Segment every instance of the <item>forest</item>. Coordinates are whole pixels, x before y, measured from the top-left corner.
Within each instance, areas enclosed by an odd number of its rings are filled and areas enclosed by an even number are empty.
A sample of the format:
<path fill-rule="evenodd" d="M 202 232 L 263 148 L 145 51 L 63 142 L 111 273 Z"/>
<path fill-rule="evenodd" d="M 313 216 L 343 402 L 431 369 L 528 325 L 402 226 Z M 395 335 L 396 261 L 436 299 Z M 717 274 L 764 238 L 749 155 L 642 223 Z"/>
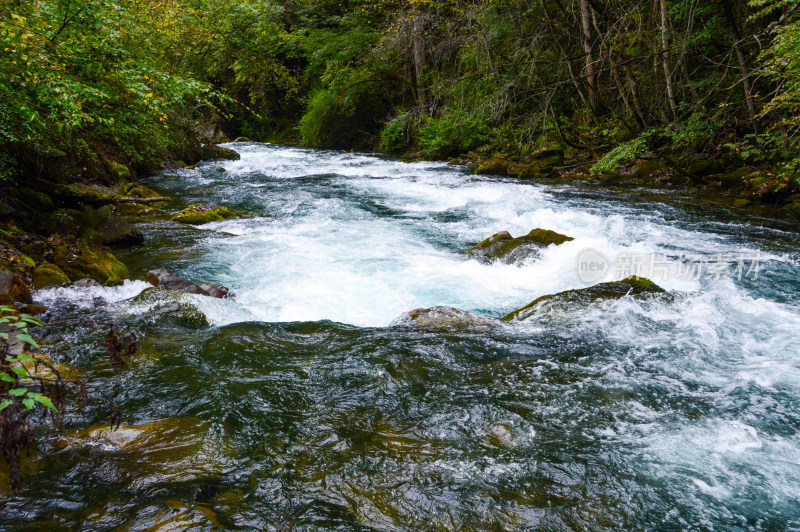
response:
<path fill-rule="evenodd" d="M 601 0 L 357 2 L 297 1 L 137 1 L 5 0 L 0 7 L 2 46 L 0 89 L 0 177 L 9 183 L 54 154 L 66 153 L 76 168 L 97 166 L 97 154 L 145 172 L 170 155 L 179 161 L 203 125 L 218 125 L 227 136 L 300 144 L 311 147 L 366 150 L 442 159 L 473 153 L 477 156 L 521 156 L 555 143 L 570 151 L 575 162 L 594 161 L 593 171 L 609 170 L 640 158 L 655 159 L 698 183 L 710 158 L 726 166 L 747 164 L 755 171 L 736 174 L 753 190 L 779 202 L 798 187 L 797 111 L 800 100 L 800 18 L 796 2 L 789 0 Z"/>

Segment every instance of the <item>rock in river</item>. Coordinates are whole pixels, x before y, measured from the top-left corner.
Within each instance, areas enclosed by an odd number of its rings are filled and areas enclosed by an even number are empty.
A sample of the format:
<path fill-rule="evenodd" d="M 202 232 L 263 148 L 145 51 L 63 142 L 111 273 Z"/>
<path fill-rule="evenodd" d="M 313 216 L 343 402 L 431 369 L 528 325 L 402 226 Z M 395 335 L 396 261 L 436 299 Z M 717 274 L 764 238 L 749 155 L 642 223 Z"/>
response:
<path fill-rule="evenodd" d="M 489 261 L 500 260 L 509 264 L 521 262 L 530 257 L 538 255 L 540 250 L 550 245 L 560 245 L 566 242 L 574 240 L 573 238 L 556 232 L 544 229 L 535 229 L 524 236 L 515 238 L 506 231 L 495 234 L 481 242 L 474 247 L 462 253 Z"/>
<path fill-rule="evenodd" d="M 430 308 L 422 308 L 413 310 L 406 313 L 395 319 L 392 323 L 394 325 L 411 325 L 426 328 L 453 328 L 462 329 L 485 328 L 497 325 L 497 320 L 448 306 L 437 306 Z"/>
<path fill-rule="evenodd" d="M 195 283 L 186 278 L 175 275 L 165 269 L 161 268 L 147 272 L 145 279 L 146 281 L 158 288 L 208 296 L 218 298 L 223 298 L 228 297 L 230 293 L 229 289 L 223 286 L 207 283 Z"/>
<path fill-rule="evenodd" d="M 526 306 L 516 310 L 503 317 L 503 321 L 523 320 L 532 316 L 540 309 L 546 306 L 561 305 L 572 307 L 591 302 L 600 299 L 618 299 L 628 295 L 664 293 L 663 289 L 648 279 L 641 277 L 631 276 L 620 281 L 602 283 L 586 288 L 566 291 L 551 295 L 546 295 L 538 298 Z"/>

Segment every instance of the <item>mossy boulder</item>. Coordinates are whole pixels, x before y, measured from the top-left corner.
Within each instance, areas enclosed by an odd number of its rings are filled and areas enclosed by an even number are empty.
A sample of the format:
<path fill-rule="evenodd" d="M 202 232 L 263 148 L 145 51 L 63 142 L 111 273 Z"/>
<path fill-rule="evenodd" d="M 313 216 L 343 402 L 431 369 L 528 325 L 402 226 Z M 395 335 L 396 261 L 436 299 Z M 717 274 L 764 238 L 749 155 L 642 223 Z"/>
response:
<path fill-rule="evenodd" d="M 126 189 L 126 196 L 130 197 L 147 199 L 145 198 L 153 198 L 162 197 L 162 195 L 146 186 L 138 184 L 133 184 Z"/>
<path fill-rule="evenodd" d="M 23 187 L 19 189 L 19 195 L 18 199 L 24 203 L 26 207 L 35 212 L 49 212 L 55 210 L 55 205 L 52 198 L 44 192 L 27 187 Z"/>
<path fill-rule="evenodd" d="M 743 166 L 719 175 L 719 179 L 718 180 L 720 188 L 727 190 L 732 190 L 744 188 L 747 184 L 746 180 L 749 175 L 753 173 L 753 169 L 747 166 Z"/>
<path fill-rule="evenodd" d="M 45 263 L 36 268 L 33 273 L 33 278 L 32 287 L 36 289 L 40 289 L 67 284 L 71 281 L 64 272 L 57 265 L 49 263 Z"/>
<path fill-rule="evenodd" d="M 635 162 L 631 168 L 631 176 L 636 179 L 645 180 L 652 179 L 657 175 L 663 172 L 665 168 L 664 164 L 662 162 L 655 160 L 648 160 L 642 159 Z"/>
<path fill-rule="evenodd" d="M 800 202 L 792 202 L 782 206 L 785 213 L 794 218 L 800 218 Z"/>
<path fill-rule="evenodd" d="M 64 204 L 70 206 L 77 206 L 90 205 L 95 207 L 114 203 L 119 195 L 114 189 L 100 185 L 78 184 L 73 184 L 69 185 L 54 185 L 54 191 L 58 199 Z"/>
<path fill-rule="evenodd" d="M 250 139 L 246 137 L 238 137 L 232 142 L 237 143 L 246 142 L 250 142 Z"/>
<path fill-rule="evenodd" d="M 203 312 L 199 310 L 190 296 L 183 292 L 158 288 L 148 288 L 132 299 L 130 304 L 143 310 L 139 315 L 146 316 L 148 320 L 157 321 L 165 321 L 183 327 L 195 329 L 209 327 L 209 321 Z"/>
<path fill-rule="evenodd" d="M 744 198 L 740 198 L 735 200 L 734 199 L 733 206 L 737 208 L 742 208 L 747 207 L 752 204 L 752 201 L 748 199 Z"/>
<path fill-rule="evenodd" d="M 105 245 L 115 246 L 122 245 L 136 245 L 144 243 L 144 236 L 138 229 L 122 217 L 117 214 L 115 208 L 111 206 L 104 206 L 95 212 L 92 221 L 100 242 Z"/>
<path fill-rule="evenodd" d="M 105 286 L 121 285 L 129 275 L 127 267 L 108 251 L 97 247 L 91 247 L 85 244 L 81 244 L 75 248 L 64 245 L 59 246 L 54 249 L 54 263 L 73 281 L 91 278 Z"/>
<path fill-rule="evenodd" d="M 602 283 L 586 288 L 566 291 L 551 295 L 546 295 L 538 298 L 529 304 L 508 314 L 501 319 L 505 321 L 522 320 L 529 318 L 541 309 L 555 305 L 561 307 L 572 308 L 601 299 L 618 299 L 628 295 L 634 295 L 664 293 L 663 289 L 648 279 L 641 277 L 631 276 L 620 281 Z"/>
<path fill-rule="evenodd" d="M 193 204 L 184 209 L 172 217 L 172 221 L 193 225 L 197 225 L 238 217 L 243 213 L 227 207 L 210 204 L 203 205 L 199 204 Z"/>
<path fill-rule="evenodd" d="M 111 169 L 113 177 L 120 183 L 125 183 L 131 179 L 131 170 L 125 165 L 115 161 L 111 161 L 109 165 Z"/>
<path fill-rule="evenodd" d="M 544 229 L 535 229 L 524 236 L 515 238 L 506 231 L 495 234 L 479 243 L 473 248 L 466 250 L 462 253 L 489 261 L 500 260 L 507 263 L 513 263 L 522 261 L 532 256 L 537 256 L 541 249 L 551 245 L 560 245 L 566 242 L 574 240 L 573 238 L 556 232 Z"/>
<path fill-rule="evenodd" d="M 219 159 L 230 160 L 238 160 L 242 157 L 234 150 L 213 144 L 207 144 L 202 147 L 201 154 L 201 160 L 215 160 Z"/>
<path fill-rule="evenodd" d="M 537 162 L 540 167 L 553 166 L 559 166 L 564 163 L 565 155 L 563 147 L 557 144 L 552 143 L 543 147 L 529 155 L 530 160 Z"/>
<path fill-rule="evenodd" d="M 438 307 L 416 309 L 403 314 L 392 322 L 393 325 L 408 325 L 425 328 L 466 329 L 470 330 L 477 329 L 484 329 L 498 325 L 496 320 L 448 306 L 436 306 Z"/>
<path fill-rule="evenodd" d="M 699 159 L 695 159 L 688 165 L 687 171 L 692 175 L 701 178 L 720 173 L 724 169 L 721 163 L 715 160 Z"/>
<path fill-rule="evenodd" d="M 493 158 L 482 162 L 475 171 L 474 174 L 493 175 L 508 175 L 509 161 L 497 158 Z"/>
<path fill-rule="evenodd" d="M 547 177 L 553 174 L 547 168 L 543 168 L 541 164 L 535 162 L 533 163 L 518 163 L 510 165 L 507 170 L 509 175 L 515 176 L 519 179 L 531 179 Z"/>
<path fill-rule="evenodd" d="M 173 216 L 168 211 L 155 207 L 138 203 L 122 203 L 117 206 L 116 210 L 117 214 L 126 220 L 131 223 L 148 222 L 164 220 L 168 220 Z"/>

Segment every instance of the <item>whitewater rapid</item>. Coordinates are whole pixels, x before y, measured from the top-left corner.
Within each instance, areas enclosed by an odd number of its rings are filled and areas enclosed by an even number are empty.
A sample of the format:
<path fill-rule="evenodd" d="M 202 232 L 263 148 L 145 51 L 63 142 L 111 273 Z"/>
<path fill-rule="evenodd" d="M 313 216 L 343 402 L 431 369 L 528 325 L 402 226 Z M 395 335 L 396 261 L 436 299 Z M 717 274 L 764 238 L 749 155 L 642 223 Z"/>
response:
<path fill-rule="evenodd" d="M 447 305 L 497 318 L 543 295 L 590 285 L 579 274 L 579 256 L 588 249 L 612 261 L 604 280 L 622 279 L 627 273 L 613 264 L 620 257 L 658 257 L 669 271 L 655 281 L 673 294 L 670 298 L 606 300 L 571 310 L 555 310 L 527 322 L 509 324 L 481 340 L 467 339 L 420 350 L 423 356 L 465 373 L 485 371 L 479 362 L 459 359 L 461 348 L 478 358 L 499 355 L 526 362 L 523 369 L 500 373 L 475 393 L 494 406 L 467 410 L 452 399 L 458 388 L 441 392 L 447 415 L 430 418 L 432 434 L 457 448 L 461 432 L 448 428 L 454 423 L 469 435 L 501 422 L 516 435 L 515 446 L 537 448 L 542 430 L 559 427 L 554 440 L 590 457 L 572 475 L 606 487 L 592 475 L 591 464 L 612 472 L 614 500 L 633 500 L 632 514 L 655 515 L 645 529 L 665 522 L 674 527 L 760 529 L 770 523 L 790 528 L 800 525 L 800 271 L 796 234 L 784 226 L 752 225 L 730 213 L 690 208 L 657 191 L 626 194 L 570 184 L 521 182 L 514 179 L 475 176 L 462 167 L 433 162 L 408 163 L 369 155 L 320 151 L 254 143 L 229 144 L 241 154 L 241 160 L 208 162 L 189 170 L 155 176 L 148 184 L 186 204 L 214 202 L 249 212 L 253 216 L 186 228 L 164 221 L 144 226 L 149 245 L 127 256 L 141 272 L 160 266 L 191 278 L 230 286 L 236 295 L 232 301 L 190 296 L 215 328 L 238 323 L 330 322 L 362 328 L 366 344 L 381 352 L 380 338 L 391 337 L 402 346 L 408 333 L 387 328 L 397 316 L 415 308 Z M 520 237 L 535 228 L 549 229 L 575 238 L 521 264 L 483 263 L 459 253 L 500 230 Z M 88 308 L 102 303 L 115 315 L 148 313 L 128 301 L 150 285 L 130 280 L 123 287 L 38 291 L 37 298 L 48 305 L 67 300 Z M 491 485 L 503 478 L 523 491 L 530 465 L 514 461 L 513 456 L 484 469 L 469 460 L 446 467 Z M 680 275 L 680 268 L 690 257 L 733 261 L 723 274 Z M 373 371 L 361 358 L 371 356 L 349 346 L 349 357 L 362 371 Z M 472 340 L 483 342 L 480 354 L 469 351 Z M 386 379 L 385 372 L 376 370 L 368 378 Z M 323 366 L 337 376 L 337 363 Z M 736 275 L 736 259 L 747 267 Z"/>

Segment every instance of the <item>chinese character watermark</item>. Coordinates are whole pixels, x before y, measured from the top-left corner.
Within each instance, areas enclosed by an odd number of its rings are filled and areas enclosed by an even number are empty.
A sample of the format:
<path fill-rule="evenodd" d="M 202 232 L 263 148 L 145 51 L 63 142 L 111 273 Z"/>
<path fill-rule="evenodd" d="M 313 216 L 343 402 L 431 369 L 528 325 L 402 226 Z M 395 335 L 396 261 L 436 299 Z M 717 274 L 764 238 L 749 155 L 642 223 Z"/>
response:
<path fill-rule="evenodd" d="M 758 253 L 749 254 L 737 253 L 719 253 L 705 256 L 699 255 L 681 255 L 675 258 L 670 258 L 661 253 L 625 252 L 618 254 L 612 262 L 598 251 L 593 249 L 586 249 L 579 254 L 577 260 L 577 270 L 580 280 L 586 283 L 593 283 L 606 279 L 611 272 L 617 279 L 632 276 L 646 277 L 652 280 L 715 281 L 730 279 L 742 280 L 746 278 L 754 281 L 758 280 L 762 265 L 762 256 Z"/>

